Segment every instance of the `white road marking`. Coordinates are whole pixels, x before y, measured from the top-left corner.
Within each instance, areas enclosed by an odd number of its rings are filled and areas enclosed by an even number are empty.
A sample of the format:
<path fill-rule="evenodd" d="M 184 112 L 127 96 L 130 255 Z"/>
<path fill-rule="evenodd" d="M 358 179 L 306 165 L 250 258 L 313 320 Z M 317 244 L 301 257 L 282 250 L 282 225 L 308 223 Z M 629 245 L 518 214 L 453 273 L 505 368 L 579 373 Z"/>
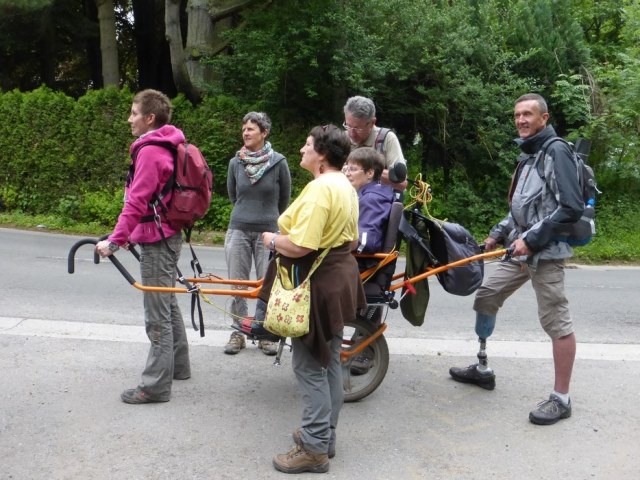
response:
<path fill-rule="evenodd" d="M 0 335 L 9 335 L 106 341 L 144 343 L 148 342 L 143 326 L 135 326 L 47 320 L 23 318 L 0 317 Z M 391 354 L 427 356 L 456 356 L 473 357 L 479 347 L 476 340 L 398 338 L 386 336 Z M 606 344 L 578 343 L 576 359 L 619 361 L 640 361 L 640 344 Z M 524 342 L 492 340 L 490 344 L 491 357 L 539 359 L 551 358 L 551 342 Z M 207 329 L 205 337 L 200 337 L 199 333 L 187 326 L 187 332 L 191 346 L 223 347 L 229 339 L 229 330 Z"/>

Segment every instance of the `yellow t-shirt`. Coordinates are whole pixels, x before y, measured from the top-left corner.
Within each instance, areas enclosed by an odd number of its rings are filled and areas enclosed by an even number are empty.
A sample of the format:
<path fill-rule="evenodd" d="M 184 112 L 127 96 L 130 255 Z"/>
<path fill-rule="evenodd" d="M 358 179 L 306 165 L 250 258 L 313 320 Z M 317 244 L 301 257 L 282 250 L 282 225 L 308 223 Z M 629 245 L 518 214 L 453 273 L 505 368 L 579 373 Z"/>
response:
<path fill-rule="evenodd" d="M 329 172 L 311 181 L 278 219 L 278 225 L 282 234 L 288 234 L 291 241 L 299 246 L 316 250 L 320 248 L 336 247 L 352 241 L 358 239 L 358 221 L 359 211 L 357 194 L 355 190 L 342 172 Z"/>

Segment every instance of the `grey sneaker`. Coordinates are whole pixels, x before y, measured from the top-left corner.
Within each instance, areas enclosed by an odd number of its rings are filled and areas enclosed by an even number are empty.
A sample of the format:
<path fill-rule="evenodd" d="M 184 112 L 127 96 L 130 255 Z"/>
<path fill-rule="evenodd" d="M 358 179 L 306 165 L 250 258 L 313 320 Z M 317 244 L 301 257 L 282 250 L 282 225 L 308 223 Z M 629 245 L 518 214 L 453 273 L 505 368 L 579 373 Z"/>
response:
<path fill-rule="evenodd" d="M 238 332 L 232 332 L 232 333 L 228 342 L 225 346 L 224 353 L 229 354 L 237 354 L 242 349 L 246 347 L 246 343 L 244 335 Z"/>
<path fill-rule="evenodd" d="M 491 390 L 495 389 L 495 375 L 492 370 L 482 371 L 478 369 L 479 364 L 474 364 L 465 368 L 453 367 L 450 368 L 449 373 L 454 380 L 463 383 L 469 383 L 474 384 L 484 389 Z"/>
<path fill-rule="evenodd" d="M 334 458 L 336 454 L 335 443 L 335 437 L 330 440 L 330 441 L 328 449 L 328 458 Z M 292 436 L 295 444 L 303 447 L 303 443 L 301 438 L 300 429 L 298 428 L 293 432 Z"/>
<path fill-rule="evenodd" d="M 530 412 L 529 418 L 532 423 L 539 425 L 550 425 L 554 424 L 561 419 L 569 418 L 572 412 L 571 401 L 570 399 L 568 404 L 564 404 L 561 399 L 552 393 L 548 399 L 539 403 L 537 409 Z"/>
<path fill-rule="evenodd" d="M 270 341 L 266 340 L 259 340 L 258 344 L 258 348 L 261 349 L 264 354 L 268 356 L 273 356 L 277 354 L 278 348 L 278 344 L 275 342 Z"/>
<path fill-rule="evenodd" d="M 127 389 L 121 394 L 121 398 L 123 402 L 130 404 L 143 404 L 147 403 L 168 402 L 169 398 L 168 396 L 162 397 L 154 397 L 148 394 L 138 387 L 137 388 Z"/>

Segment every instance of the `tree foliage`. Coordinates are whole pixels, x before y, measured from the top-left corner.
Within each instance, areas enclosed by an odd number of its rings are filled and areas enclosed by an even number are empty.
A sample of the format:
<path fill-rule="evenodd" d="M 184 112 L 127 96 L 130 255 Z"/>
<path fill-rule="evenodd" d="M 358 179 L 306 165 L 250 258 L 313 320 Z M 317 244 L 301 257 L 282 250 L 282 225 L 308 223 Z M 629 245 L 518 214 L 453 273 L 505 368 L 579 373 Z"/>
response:
<path fill-rule="evenodd" d="M 606 200 L 640 193 L 640 121 L 640 8 L 636 0 L 420 0 L 215 0 L 198 2 L 114 0 L 120 79 L 124 97 L 137 88 L 154 87 L 174 95 L 176 86 L 187 96 L 176 99 L 176 117 L 213 155 L 218 178 L 225 173 L 227 159 L 240 144 L 239 120 L 248 109 L 265 109 L 274 120 L 273 145 L 289 157 L 295 180 L 301 184 L 307 179 L 295 166 L 297 151 L 310 125 L 342 122 L 345 98 L 355 94 L 371 96 L 376 103 L 378 124 L 396 129 L 413 175 L 420 173 L 431 183 L 435 193 L 434 213 L 483 230 L 506 209 L 504 194 L 514 162 L 512 110 L 515 97 L 532 90 L 547 97 L 555 130 L 571 139 L 584 135 L 593 141 L 590 163 L 594 165 Z M 21 108 L 37 116 L 25 99 L 19 100 L 10 90 L 32 91 L 41 84 L 89 102 L 105 101 L 108 112 L 112 93 L 81 95 L 101 84 L 95 0 L 0 0 L 0 61 L 0 88 L 7 92 L 2 104 L 21 102 Z M 172 25 L 171 45 L 185 57 L 172 66 L 165 32 Z M 63 140 L 44 126 L 54 118 L 44 111 L 38 121 L 52 143 Z M 43 106 L 78 115 L 79 106 L 48 105 L 42 97 Z M 35 143 L 26 130 L 16 137 L 28 145 Z M 56 188 L 65 181 L 52 173 L 47 179 Z M 91 128 L 108 127 L 81 118 Z M 127 141 L 117 140 L 114 148 L 119 151 Z M 22 200 L 20 206 L 35 208 L 33 203 Z M 75 151 L 71 164 L 84 157 Z M 35 61 L 29 59 L 32 51 L 39 52 Z M 165 3 L 173 7 L 167 18 Z"/>

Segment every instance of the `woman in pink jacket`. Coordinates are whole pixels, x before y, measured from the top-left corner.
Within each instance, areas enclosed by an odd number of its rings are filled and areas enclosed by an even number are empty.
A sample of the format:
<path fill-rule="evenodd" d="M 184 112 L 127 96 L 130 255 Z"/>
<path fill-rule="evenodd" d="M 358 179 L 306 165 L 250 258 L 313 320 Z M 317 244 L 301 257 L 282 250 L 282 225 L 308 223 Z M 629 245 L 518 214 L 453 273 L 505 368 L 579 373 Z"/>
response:
<path fill-rule="evenodd" d="M 161 219 L 165 241 L 154 221 L 147 221 L 153 217 L 153 211 L 149 205 L 154 194 L 159 194 L 173 172 L 173 154 L 168 148 L 148 143 L 161 141 L 176 146 L 185 141 L 183 132 L 169 123 L 171 116 L 172 105 L 168 97 L 160 92 L 148 89 L 140 92 L 134 97 L 128 121 L 132 134 L 138 138 L 130 147 L 132 160 L 125 188 L 125 199 L 123 208 L 113 232 L 107 239 L 98 243 L 95 250 L 103 257 L 109 256 L 121 247 L 127 248 L 134 243 L 141 247 L 140 264 L 142 284 L 165 287 L 174 287 L 176 282 L 176 270 L 182 244 L 181 232 L 173 229 Z M 144 292 L 144 307 L 146 332 L 151 344 L 146 365 L 137 388 L 127 389 L 120 396 L 125 403 L 136 404 L 169 401 L 173 379 L 184 380 L 190 378 L 190 362 L 185 327 L 175 294 Z M 170 202 L 170 193 L 164 199 Z"/>

